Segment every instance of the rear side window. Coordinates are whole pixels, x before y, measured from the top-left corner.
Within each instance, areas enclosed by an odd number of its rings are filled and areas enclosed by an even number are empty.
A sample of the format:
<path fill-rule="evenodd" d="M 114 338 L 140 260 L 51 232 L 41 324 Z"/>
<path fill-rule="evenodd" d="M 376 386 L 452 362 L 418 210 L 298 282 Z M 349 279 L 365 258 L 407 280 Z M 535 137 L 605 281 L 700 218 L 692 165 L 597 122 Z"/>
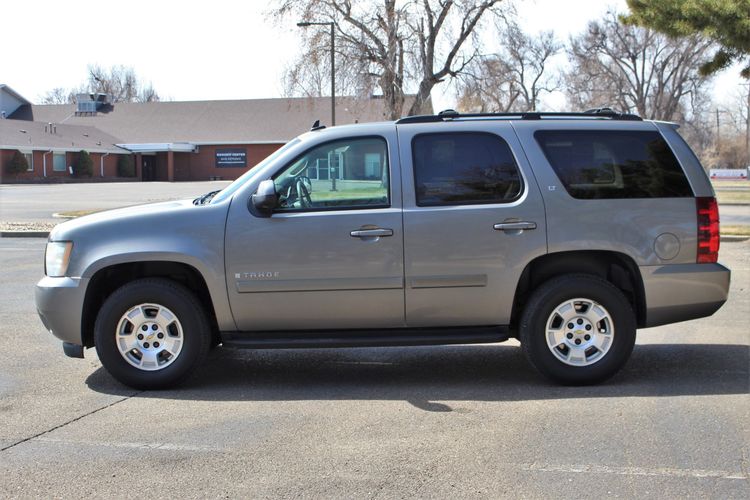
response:
<path fill-rule="evenodd" d="M 561 131 L 545 130 L 535 132 L 535 137 L 546 157 L 570 195 L 580 199 L 648 198 L 691 197 L 693 193 L 683 171 L 673 153 L 661 135 L 655 131 L 603 131 L 577 130 Z"/>
<path fill-rule="evenodd" d="M 521 192 L 521 178 L 509 145 L 501 138 L 493 134 L 483 133 L 439 133 L 417 135 L 412 142 L 413 159 L 416 193 L 416 202 L 418 206 L 431 206 L 502 203 L 512 201 L 518 197 Z"/>

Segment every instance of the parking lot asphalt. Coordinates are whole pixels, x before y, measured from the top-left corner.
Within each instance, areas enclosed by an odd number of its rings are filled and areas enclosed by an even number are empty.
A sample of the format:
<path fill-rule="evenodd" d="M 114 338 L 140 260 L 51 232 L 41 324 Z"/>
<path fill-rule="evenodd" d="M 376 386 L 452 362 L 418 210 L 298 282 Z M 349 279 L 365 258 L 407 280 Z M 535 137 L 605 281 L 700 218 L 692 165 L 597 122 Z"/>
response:
<path fill-rule="evenodd" d="M 138 392 L 118 384 L 104 371 L 91 349 L 84 360 L 64 358 L 59 342 L 46 332 L 35 314 L 32 291 L 42 271 L 43 239 L 0 239 L 0 497 L 128 497 L 477 498 L 602 497 L 673 498 L 680 497 L 749 498 L 750 389 L 750 242 L 723 243 L 720 259 L 734 270 L 729 302 L 711 318 L 641 331 L 631 361 L 614 379 L 600 386 L 571 388 L 551 385 L 527 364 L 516 342 L 496 345 L 363 349 L 240 351 L 217 348 L 189 385 L 174 391 Z"/>

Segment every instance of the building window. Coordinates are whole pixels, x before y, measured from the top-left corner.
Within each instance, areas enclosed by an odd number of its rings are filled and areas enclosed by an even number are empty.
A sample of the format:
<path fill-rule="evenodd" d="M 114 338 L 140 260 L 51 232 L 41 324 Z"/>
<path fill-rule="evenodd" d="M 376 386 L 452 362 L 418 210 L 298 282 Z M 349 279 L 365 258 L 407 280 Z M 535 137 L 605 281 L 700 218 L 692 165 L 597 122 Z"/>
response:
<path fill-rule="evenodd" d="M 26 160 L 27 164 L 27 171 L 31 172 L 34 170 L 33 159 L 33 152 L 29 151 L 30 152 L 22 152 Z"/>
<path fill-rule="evenodd" d="M 53 153 L 53 171 L 58 172 L 66 172 L 66 153 Z"/>

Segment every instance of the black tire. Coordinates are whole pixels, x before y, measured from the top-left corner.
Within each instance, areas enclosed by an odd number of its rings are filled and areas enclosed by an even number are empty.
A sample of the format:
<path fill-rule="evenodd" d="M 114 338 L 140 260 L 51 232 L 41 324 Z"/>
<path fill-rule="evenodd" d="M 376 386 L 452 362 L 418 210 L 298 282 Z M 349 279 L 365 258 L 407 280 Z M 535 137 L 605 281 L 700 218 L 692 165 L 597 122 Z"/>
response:
<path fill-rule="evenodd" d="M 635 315 L 630 303 L 621 291 L 609 282 L 591 275 L 573 274 L 554 278 L 539 286 L 531 295 L 522 314 L 519 331 L 523 350 L 531 364 L 545 376 L 556 382 L 568 385 L 583 385 L 599 383 L 609 378 L 619 371 L 629 358 L 635 343 L 636 331 Z M 569 353 L 567 342 L 581 341 L 584 348 L 587 342 L 580 337 L 590 332 L 574 326 L 569 335 L 575 335 L 571 340 L 565 332 L 566 342 L 557 347 L 549 347 L 547 337 L 547 323 L 559 321 L 553 313 L 567 301 L 580 298 L 589 300 L 601 306 L 608 312 L 613 335 L 601 352 L 595 347 L 588 350 L 593 355 L 583 354 L 581 360 L 589 365 L 573 366 L 560 359 Z M 566 326 L 556 327 L 564 330 L 574 323 L 570 322 Z M 574 353 L 582 351 L 582 347 L 576 352 L 577 347 L 571 344 Z M 594 329 L 600 324 L 591 322 Z"/>
<path fill-rule="evenodd" d="M 195 368 L 202 363 L 209 349 L 211 341 L 211 331 L 203 306 L 193 293 L 180 284 L 166 279 L 154 278 L 146 278 L 131 282 L 119 288 L 106 299 L 97 316 L 94 333 L 95 346 L 100 360 L 109 373 L 117 380 L 131 387 L 144 390 L 161 389 L 173 387 L 185 381 L 192 373 Z M 164 307 L 175 315 L 181 327 L 181 346 L 178 355 L 164 367 L 149 371 L 137 367 L 128 362 L 118 348 L 116 337 L 121 319 L 126 312 L 141 304 L 156 304 Z"/>

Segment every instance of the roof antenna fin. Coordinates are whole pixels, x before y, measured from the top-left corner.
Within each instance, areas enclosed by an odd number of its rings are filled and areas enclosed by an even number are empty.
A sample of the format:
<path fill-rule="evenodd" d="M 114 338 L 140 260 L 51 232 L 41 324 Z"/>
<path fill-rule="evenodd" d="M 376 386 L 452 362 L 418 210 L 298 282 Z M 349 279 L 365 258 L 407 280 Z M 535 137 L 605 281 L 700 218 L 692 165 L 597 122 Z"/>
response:
<path fill-rule="evenodd" d="M 310 130 L 313 131 L 314 131 L 326 128 L 325 125 L 321 125 L 320 122 L 320 120 L 316 120 L 313 124 Z"/>

